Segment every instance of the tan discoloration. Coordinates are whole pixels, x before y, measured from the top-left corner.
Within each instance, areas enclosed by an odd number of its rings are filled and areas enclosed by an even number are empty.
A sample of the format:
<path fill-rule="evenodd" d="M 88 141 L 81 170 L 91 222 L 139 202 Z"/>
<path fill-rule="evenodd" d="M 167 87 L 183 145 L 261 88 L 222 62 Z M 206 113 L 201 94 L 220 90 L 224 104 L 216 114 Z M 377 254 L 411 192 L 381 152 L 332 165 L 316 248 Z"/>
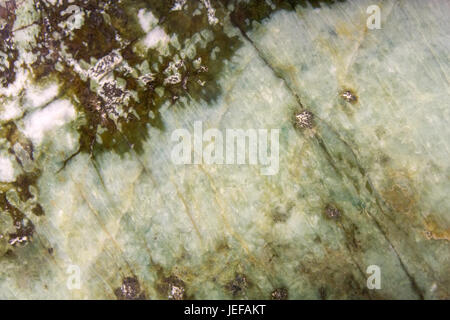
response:
<path fill-rule="evenodd" d="M 355 297 L 369 299 L 377 298 L 369 291 L 365 285 L 365 280 L 360 273 L 357 268 L 349 257 L 347 252 L 327 249 L 325 254 L 321 259 L 312 255 L 306 255 L 299 263 L 297 269 L 298 275 L 306 276 L 311 283 L 316 287 L 321 288 L 317 294 L 317 299 L 333 299 L 345 297 L 351 299 Z"/>
<path fill-rule="evenodd" d="M 450 241 L 450 227 L 443 227 L 439 224 L 444 224 L 442 223 L 438 223 L 431 217 L 433 216 L 428 216 L 425 220 L 425 229 L 424 234 L 428 240 L 443 240 Z"/>
<path fill-rule="evenodd" d="M 387 174 L 389 178 L 390 182 L 387 187 L 383 188 L 382 195 L 383 197 L 389 204 L 395 212 L 409 215 L 414 214 L 417 209 L 416 206 L 418 201 L 418 197 L 417 193 L 415 189 L 412 175 L 405 171 L 397 171 L 387 170 Z"/>

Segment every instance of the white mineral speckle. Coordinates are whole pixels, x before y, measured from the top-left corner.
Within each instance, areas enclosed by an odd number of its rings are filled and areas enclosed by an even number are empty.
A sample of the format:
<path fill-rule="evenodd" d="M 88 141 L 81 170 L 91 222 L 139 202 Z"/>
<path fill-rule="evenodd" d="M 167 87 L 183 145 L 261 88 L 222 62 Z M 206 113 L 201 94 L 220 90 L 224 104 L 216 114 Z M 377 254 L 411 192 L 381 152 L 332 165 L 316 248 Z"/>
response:
<path fill-rule="evenodd" d="M 24 134 L 36 144 L 40 144 L 46 132 L 57 128 L 74 119 L 75 117 L 75 111 L 73 105 L 67 100 L 58 100 L 53 102 L 46 107 L 29 114 L 24 120 Z"/>
<path fill-rule="evenodd" d="M 146 32 L 149 32 L 158 22 L 158 20 L 151 12 L 144 9 L 140 9 L 138 13 L 138 17 L 141 28 Z"/>
<path fill-rule="evenodd" d="M 17 100 L 13 100 L 13 101 L 7 103 L 0 107 L 0 120 L 3 121 L 7 121 L 15 119 L 21 116 L 22 112 L 22 111 Z"/>
<path fill-rule="evenodd" d="M 30 107 L 34 108 L 42 106 L 49 102 L 54 98 L 56 97 L 59 91 L 59 86 L 56 84 L 51 84 L 51 85 L 43 89 L 38 87 L 33 87 L 27 90 L 26 95 L 27 102 L 28 102 Z"/>
<path fill-rule="evenodd" d="M 69 18 L 60 23 L 59 26 L 67 29 L 70 30 L 80 29 L 84 23 L 84 17 L 85 15 L 81 8 L 75 5 L 70 5 L 67 9 L 61 12 L 62 16 L 63 15 L 71 14 Z"/>
<path fill-rule="evenodd" d="M 15 176 L 16 176 L 12 160 L 11 159 L 6 152 L 2 152 L 1 154 L 0 152 L 0 182 L 12 182 L 15 180 Z"/>
<path fill-rule="evenodd" d="M 161 27 L 156 27 L 145 36 L 144 41 L 143 41 L 145 46 L 149 48 L 154 48 L 160 43 L 164 45 L 164 44 L 168 43 L 170 39 L 169 37 Z"/>
<path fill-rule="evenodd" d="M 186 0 L 176 0 L 171 10 L 172 11 L 177 11 L 182 10 L 184 5 L 186 4 Z"/>

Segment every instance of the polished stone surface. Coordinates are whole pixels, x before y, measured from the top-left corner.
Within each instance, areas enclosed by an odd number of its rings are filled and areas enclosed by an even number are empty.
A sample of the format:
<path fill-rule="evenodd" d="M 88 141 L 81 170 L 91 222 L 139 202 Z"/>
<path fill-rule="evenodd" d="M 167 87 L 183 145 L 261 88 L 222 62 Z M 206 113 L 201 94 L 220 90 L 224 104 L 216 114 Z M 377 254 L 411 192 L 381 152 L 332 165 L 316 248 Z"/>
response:
<path fill-rule="evenodd" d="M 450 247 L 449 96 L 450 2 L 443 0 L 419 1 L 159 1 L 45 1 L 1 1 L 0 96 L 0 298 L 5 299 L 272 299 L 450 299 Z M 173 130 L 185 128 L 192 132 L 198 120 L 207 128 L 280 129 L 278 174 L 262 175 L 257 165 L 175 165 L 171 159 Z M 375 4 L 380 6 L 381 30 L 367 28 L 368 6 Z M 368 266 L 380 266 L 381 289 L 367 288 Z M 79 289 L 71 282 L 79 270 Z"/>

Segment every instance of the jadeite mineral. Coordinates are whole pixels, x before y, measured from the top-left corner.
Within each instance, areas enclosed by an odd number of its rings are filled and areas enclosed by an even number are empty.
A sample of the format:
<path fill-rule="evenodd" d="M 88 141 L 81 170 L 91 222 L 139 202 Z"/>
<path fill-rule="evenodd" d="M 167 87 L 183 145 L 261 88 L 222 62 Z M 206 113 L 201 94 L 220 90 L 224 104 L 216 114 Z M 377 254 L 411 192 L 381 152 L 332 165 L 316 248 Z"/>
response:
<path fill-rule="evenodd" d="M 362 1 L 187 1 L 1 0 L 0 11 L 0 299 L 450 299 L 450 237 L 449 96 L 450 2 L 444 0 Z M 273 174 L 262 174 L 260 163 L 173 163 L 174 132 L 194 132 L 194 123 L 202 123 L 203 134 L 211 128 L 225 136 L 228 129 L 278 131 L 278 170 Z"/>

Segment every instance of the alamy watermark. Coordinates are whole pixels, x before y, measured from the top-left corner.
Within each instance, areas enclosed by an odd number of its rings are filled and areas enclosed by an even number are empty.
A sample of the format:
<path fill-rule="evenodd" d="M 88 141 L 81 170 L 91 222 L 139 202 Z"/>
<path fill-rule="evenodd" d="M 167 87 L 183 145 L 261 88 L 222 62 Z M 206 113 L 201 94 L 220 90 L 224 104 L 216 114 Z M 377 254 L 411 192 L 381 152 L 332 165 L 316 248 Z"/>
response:
<path fill-rule="evenodd" d="M 77 265 L 69 265 L 66 270 L 66 274 L 68 274 L 69 275 L 66 282 L 66 285 L 69 290 L 79 290 L 81 287 L 81 270 L 79 266 Z"/>
<path fill-rule="evenodd" d="M 379 266 L 375 265 L 371 265 L 367 267 L 366 272 L 366 273 L 370 275 L 367 279 L 367 288 L 372 290 L 375 289 L 381 289 L 381 270 Z"/>
<path fill-rule="evenodd" d="M 377 29 L 381 29 L 381 11 L 379 6 L 377 5 L 371 5 L 367 8 L 366 13 L 371 15 L 366 19 L 366 22 L 367 28 L 371 30 Z"/>
<path fill-rule="evenodd" d="M 227 129 L 223 132 L 215 128 L 211 128 L 203 132 L 203 123 L 197 120 L 194 124 L 194 130 L 192 134 L 186 129 L 177 129 L 172 132 L 171 138 L 172 142 L 178 142 L 172 147 L 171 159 L 174 164 L 186 164 L 231 165 L 236 164 L 240 165 L 245 164 L 262 166 L 260 171 L 262 175 L 274 175 L 278 173 L 279 167 L 279 129 Z"/>

